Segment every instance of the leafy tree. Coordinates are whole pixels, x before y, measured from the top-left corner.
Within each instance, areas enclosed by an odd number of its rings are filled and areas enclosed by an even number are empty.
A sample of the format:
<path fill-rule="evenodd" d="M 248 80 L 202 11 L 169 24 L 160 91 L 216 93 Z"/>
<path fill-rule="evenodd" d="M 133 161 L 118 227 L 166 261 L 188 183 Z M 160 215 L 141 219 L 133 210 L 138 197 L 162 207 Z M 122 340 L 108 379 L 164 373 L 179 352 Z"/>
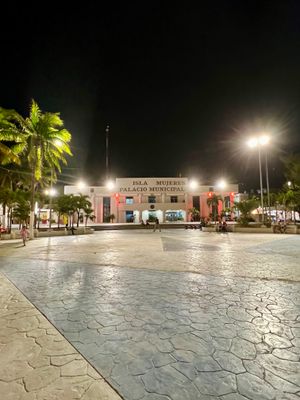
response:
<path fill-rule="evenodd" d="M 259 203 L 257 199 L 255 198 L 250 198 L 252 199 L 243 200 L 239 202 L 235 202 L 234 205 L 237 210 L 239 210 L 240 214 L 241 214 L 240 218 L 240 222 L 244 225 L 248 224 L 252 219 L 251 214 L 252 211 L 258 207 Z"/>
<path fill-rule="evenodd" d="M 4 226 L 7 227 L 9 232 L 10 232 L 11 226 L 11 213 L 16 197 L 16 196 L 15 192 L 10 189 L 6 188 L 0 188 L 0 204 L 2 204 L 3 210 L 4 222 Z"/>
<path fill-rule="evenodd" d="M 193 207 L 189 209 L 188 212 L 191 216 L 193 220 L 194 221 L 198 221 L 200 218 L 200 212 L 197 208 Z"/>
<path fill-rule="evenodd" d="M 24 223 L 27 224 L 29 219 L 30 213 L 30 202 L 28 196 L 29 198 L 28 194 L 27 197 L 24 192 L 22 193 L 17 193 L 16 203 L 15 204 L 13 209 L 12 214 L 13 217 L 18 219 L 19 223 L 20 224 Z"/>
<path fill-rule="evenodd" d="M 285 173 L 284 173 L 287 180 L 291 182 L 292 186 L 292 188 L 300 188 L 300 154 L 292 154 L 281 158 L 282 161 L 284 165 Z"/>
<path fill-rule="evenodd" d="M 66 155 L 72 155 L 69 145 L 71 138 L 70 132 L 63 128 L 63 122 L 58 113 L 42 112 L 36 102 L 32 100 L 28 117 L 24 118 L 13 110 L 5 110 L 1 109 L 2 120 L 2 138 L 6 135 L 6 139 L 10 138 L 9 134 L 15 133 L 11 137 L 16 143 L 14 149 L 17 154 L 25 154 L 31 174 L 31 182 L 30 186 L 31 196 L 30 229 L 30 237 L 33 237 L 34 211 L 34 194 L 46 170 L 50 171 L 51 177 L 51 183 L 57 180 L 57 172 L 61 172 L 61 163 L 66 164 Z M 26 139 L 21 142 L 21 137 Z"/>
<path fill-rule="evenodd" d="M 221 195 L 219 195 L 213 194 L 212 196 L 207 199 L 207 205 L 212 208 L 211 209 L 212 218 L 215 222 L 217 220 L 218 214 L 218 210 L 219 202 L 222 202 L 223 204 L 223 199 Z"/>
<path fill-rule="evenodd" d="M 73 195 L 62 195 L 57 198 L 56 202 L 55 209 L 58 213 L 59 218 L 57 219 L 60 219 L 60 215 L 64 214 L 69 216 L 70 225 L 73 225 L 73 219 L 72 217 L 75 211 L 75 208 L 73 199 Z"/>
<path fill-rule="evenodd" d="M 286 212 L 289 211 L 300 211 L 300 192 L 299 190 L 287 189 L 288 190 L 284 190 L 279 193 L 278 194 L 278 202 L 280 206 L 280 207 L 284 212 L 284 220 L 286 220 Z"/>

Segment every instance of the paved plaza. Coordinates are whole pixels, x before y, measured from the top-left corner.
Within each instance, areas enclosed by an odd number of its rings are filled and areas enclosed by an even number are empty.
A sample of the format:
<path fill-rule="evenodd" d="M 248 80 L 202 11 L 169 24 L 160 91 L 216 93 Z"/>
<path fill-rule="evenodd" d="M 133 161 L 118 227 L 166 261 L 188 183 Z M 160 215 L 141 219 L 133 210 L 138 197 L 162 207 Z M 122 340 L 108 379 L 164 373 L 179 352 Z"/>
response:
<path fill-rule="evenodd" d="M 0 288 L 1 292 L 0 327 L 0 395 L 1 400 L 117 399 L 136 400 L 262 400 L 300 400 L 300 235 L 252 234 L 224 234 L 185 230 L 165 230 L 155 233 L 150 230 L 96 232 L 92 235 L 43 238 L 28 242 L 24 248 L 19 241 L 0 242 Z"/>

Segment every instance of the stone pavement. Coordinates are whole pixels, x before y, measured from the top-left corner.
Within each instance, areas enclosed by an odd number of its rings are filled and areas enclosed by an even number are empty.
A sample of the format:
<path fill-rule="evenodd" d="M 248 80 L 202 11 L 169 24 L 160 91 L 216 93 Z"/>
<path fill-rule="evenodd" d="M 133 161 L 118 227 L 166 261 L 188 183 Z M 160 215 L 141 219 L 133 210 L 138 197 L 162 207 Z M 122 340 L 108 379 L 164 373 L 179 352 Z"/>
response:
<path fill-rule="evenodd" d="M 1 400 L 69 400 L 73 399 L 90 400 L 116 400 L 121 399 L 95 370 L 78 352 L 50 323 L 4 276 L 0 274 L 0 396 Z"/>
<path fill-rule="evenodd" d="M 300 398 L 300 256 L 300 237 L 253 234 L 221 234 L 184 231 L 146 232 L 119 232 L 100 232 L 88 237 L 47 238 L 30 242 L 26 248 L 20 248 L 18 243 L 0 247 L 0 269 L 50 321 L 74 347 L 78 350 L 124 399 L 162 400 L 217 399 L 227 400 L 260 399 L 292 400 Z M 54 328 L 49 328 L 50 336 L 53 331 L 61 337 Z M 12 352 L 11 361 L 17 356 Z M 0 384 L 4 380 L 0 372 Z M 85 360 L 74 357 L 77 362 Z"/>

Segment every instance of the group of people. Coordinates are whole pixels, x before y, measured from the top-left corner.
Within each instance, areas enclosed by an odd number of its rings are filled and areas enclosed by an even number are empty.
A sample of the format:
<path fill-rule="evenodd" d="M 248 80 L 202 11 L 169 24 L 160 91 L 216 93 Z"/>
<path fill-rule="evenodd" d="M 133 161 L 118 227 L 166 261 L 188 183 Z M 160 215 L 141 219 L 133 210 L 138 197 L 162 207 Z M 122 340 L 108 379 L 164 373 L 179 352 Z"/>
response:
<path fill-rule="evenodd" d="M 224 219 L 223 221 L 219 221 L 218 227 L 218 231 L 221 232 L 225 232 L 229 231 L 227 229 L 227 223 Z"/>
<path fill-rule="evenodd" d="M 161 233 L 161 228 L 159 219 L 157 218 L 155 218 L 153 228 L 153 232 L 157 231 L 156 230 L 156 228 L 157 230 L 158 228 Z M 143 226 L 150 227 L 150 224 L 148 219 L 145 224 L 143 220 L 142 221 L 141 223 Z"/>
<path fill-rule="evenodd" d="M 285 222 L 283 221 L 279 220 L 275 226 L 274 224 L 274 232 L 277 233 L 277 232 L 280 233 L 285 233 L 287 228 L 287 226 Z"/>

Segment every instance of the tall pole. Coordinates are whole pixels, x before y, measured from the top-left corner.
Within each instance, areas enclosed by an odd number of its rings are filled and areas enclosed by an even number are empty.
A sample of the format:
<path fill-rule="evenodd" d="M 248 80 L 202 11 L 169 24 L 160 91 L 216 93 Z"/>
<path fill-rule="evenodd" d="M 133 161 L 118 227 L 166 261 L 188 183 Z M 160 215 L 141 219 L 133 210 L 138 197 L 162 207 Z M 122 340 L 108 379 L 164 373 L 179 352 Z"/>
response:
<path fill-rule="evenodd" d="M 109 176 L 109 125 L 107 125 L 106 130 L 106 181 L 108 180 Z"/>
<path fill-rule="evenodd" d="M 260 184 L 261 198 L 262 218 L 262 222 L 264 225 L 264 209 L 263 196 L 263 192 L 262 175 L 261 158 L 261 154 L 260 145 L 258 145 L 259 164 Z"/>
<path fill-rule="evenodd" d="M 50 209 L 49 216 L 49 229 L 51 229 L 52 211 L 52 191 L 53 191 L 52 187 L 53 171 L 52 166 L 51 168 L 50 184 L 49 197 L 49 205 Z"/>
<path fill-rule="evenodd" d="M 270 201 L 270 197 L 269 182 L 268 165 L 268 159 L 267 150 L 265 150 L 265 155 L 266 171 L 266 176 L 267 192 L 268 207 L 269 213 L 269 217 L 271 220 L 271 214 Z"/>

